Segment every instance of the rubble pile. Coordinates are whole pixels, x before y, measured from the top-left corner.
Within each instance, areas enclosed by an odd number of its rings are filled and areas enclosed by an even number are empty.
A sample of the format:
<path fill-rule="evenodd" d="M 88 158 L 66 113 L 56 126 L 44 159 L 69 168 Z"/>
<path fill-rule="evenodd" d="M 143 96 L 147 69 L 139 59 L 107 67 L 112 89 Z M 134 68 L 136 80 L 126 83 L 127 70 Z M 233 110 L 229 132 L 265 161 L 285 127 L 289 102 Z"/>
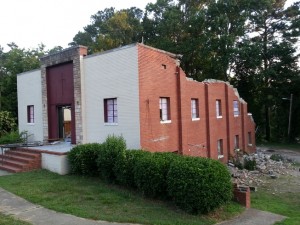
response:
<path fill-rule="evenodd" d="M 262 177 L 269 177 L 275 179 L 281 176 L 290 175 L 294 169 L 293 170 L 292 164 L 289 160 L 277 161 L 270 159 L 271 155 L 267 152 L 258 150 L 256 154 L 244 155 L 239 158 L 239 161 L 244 161 L 244 159 L 251 160 L 255 160 L 256 164 L 255 170 L 251 171 L 244 169 L 238 169 L 233 162 L 228 162 L 228 168 L 231 174 L 233 183 L 239 186 L 248 186 L 252 190 L 256 191 L 257 187 L 265 184 L 267 180 Z"/>

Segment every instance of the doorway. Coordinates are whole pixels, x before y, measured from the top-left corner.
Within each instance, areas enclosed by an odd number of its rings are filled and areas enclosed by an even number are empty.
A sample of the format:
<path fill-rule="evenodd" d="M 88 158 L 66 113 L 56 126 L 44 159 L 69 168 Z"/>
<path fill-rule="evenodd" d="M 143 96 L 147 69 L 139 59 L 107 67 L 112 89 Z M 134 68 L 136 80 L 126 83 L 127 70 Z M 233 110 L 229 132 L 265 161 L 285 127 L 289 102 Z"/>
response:
<path fill-rule="evenodd" d="M 69 105 L 65 105 L 67 106 L 58 106 L 58 131 L 59 139 L 62 139 L 67 142 L 71 142 L 72 132 L 71 125 L 72 119 L 71 114 L 72 116 L 71 110 L 71 106 Z"/>
<path fill-rule="evenodd" d="M 74 92 L 73 65 L 72 61 L 67 63 L 61 64 L 49 67 L 47 67 L 46 75 L 47 89 L 48 117 L 48 140 L 61 140 L 65 138 L 71 138 L 71 143 L 76 145 L 76 125 L 74 105 Z"/>

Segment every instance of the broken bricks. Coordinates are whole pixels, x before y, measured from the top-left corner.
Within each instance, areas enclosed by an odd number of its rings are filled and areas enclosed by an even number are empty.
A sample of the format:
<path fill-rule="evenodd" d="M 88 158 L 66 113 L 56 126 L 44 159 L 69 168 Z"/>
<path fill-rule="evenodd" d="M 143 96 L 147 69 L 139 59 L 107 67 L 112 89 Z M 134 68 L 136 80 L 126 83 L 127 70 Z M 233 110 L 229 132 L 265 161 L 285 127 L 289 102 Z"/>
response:
<path fill-rule="evenodd" d="M 281 175 L 288 175 L 291 173 L 292 167 L 291 163 L 288 161 L 282 162 L 284 161 L 275 161 L 271 159 L 269 154 L 267 154 L 263 151 L 258 151 L 257 154 L 246 155 L 242 157 L 251 160 L 256 160 L 256 170 L 251 171 L 244 169 L 239 169 L 231 162 L 228 163 L 228 168 L 231 174 L 233 183 L 240 187 L 249 187 L 251 191 L 257 191 L 257 187 L 265 184 L 266 182 L 262 178 L 267 176 L 273 179 L 277 178 Z"/>

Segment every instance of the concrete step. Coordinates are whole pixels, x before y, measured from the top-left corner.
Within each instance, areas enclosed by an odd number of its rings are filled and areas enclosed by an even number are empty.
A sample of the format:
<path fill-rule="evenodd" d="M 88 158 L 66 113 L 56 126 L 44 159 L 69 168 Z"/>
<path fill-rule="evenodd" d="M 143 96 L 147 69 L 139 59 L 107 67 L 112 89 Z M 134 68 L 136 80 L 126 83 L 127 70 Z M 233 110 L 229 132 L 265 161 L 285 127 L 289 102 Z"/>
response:
<path fill-rule="evenodd" d="M 0 156 L 0 162 L 3 158 L 3 160 L 12 160 L 25 163 L 29 163 L 34 159 L 30 158 L 27 158 L 20 156 L 8 154 L 4 154 L 6 155 Z"/>
<path fill-rule="evenodd" d="M 0 165 L 3 164 L 15 167 L 17 168 L 21 168 L 21 169 L 25 168 L 28 164 L 29 163 L 26 163 L 10 159 L 11 158 L 4 158 L 2 159 L 4 160 L 0 159 Z"/>
<path fill-rule="evenodd" d="M 38 158 L 40 157 L 40 153 L 36 153 L 28 152 L 17 150 L 8 150 L 10 151 L 6 151 L 5 154 L 6 155 L 11 155 L 20 156 L 20 157 L 33 159 Z"/>
<path fill-rule="evenodd" d="M 13 173 L 23 172 L 22 171 L 22 170 L 23 169 L 12 166 L 0 163 L 0 169 L 3 170 Z"/>
<path fill-rule="evenodd" d="M 41 168 L 41 154 L 36 152 L 26 152 L 21 150 L 15 149 L 17 150 L 11 150 L 7 151 L 6 150 L 4 155 L 0 155 L 0 169 L 10 172 L 14 173 L 27 171 Z"/>

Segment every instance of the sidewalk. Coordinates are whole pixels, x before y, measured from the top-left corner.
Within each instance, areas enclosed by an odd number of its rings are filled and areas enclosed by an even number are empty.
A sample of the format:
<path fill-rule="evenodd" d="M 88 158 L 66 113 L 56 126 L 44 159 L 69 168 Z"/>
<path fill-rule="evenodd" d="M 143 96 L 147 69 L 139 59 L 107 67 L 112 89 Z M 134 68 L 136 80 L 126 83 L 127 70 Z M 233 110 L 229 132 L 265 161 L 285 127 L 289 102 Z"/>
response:
<path fill-rule="evenodd" d="M 287 217 L 280 215 L 268 212 L 250 208 L 251 209 L 246 209 L 243 213 L 229 221 L 225 221 L 217 224 L 215 225 L 272 225 L 276 222 L 281 221 Z"/>

